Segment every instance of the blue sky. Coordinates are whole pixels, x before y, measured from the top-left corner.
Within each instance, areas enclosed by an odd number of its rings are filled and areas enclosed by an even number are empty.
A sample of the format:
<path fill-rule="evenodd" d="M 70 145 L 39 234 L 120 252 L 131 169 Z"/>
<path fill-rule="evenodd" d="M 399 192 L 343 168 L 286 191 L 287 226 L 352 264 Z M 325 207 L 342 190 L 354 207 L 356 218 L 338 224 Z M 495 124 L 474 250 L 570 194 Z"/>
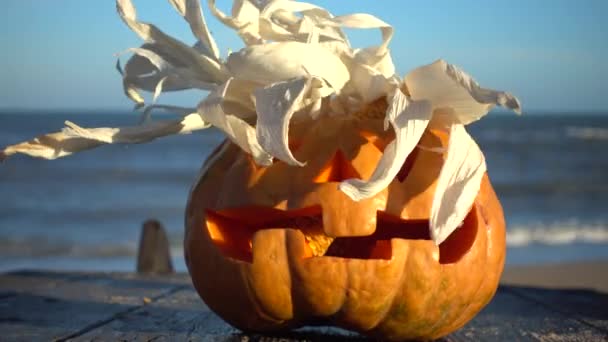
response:
<path fill-rule="evenodd" d="M 394 61 L 401 76 L 413 68 L 441 58 L 460 66 L 475 77 L 483 86 L 511 91 L 521 99 L 527 111 L 608 111 L 608 102 L 605 94 L 608 66 L 604 59 L 608 54 L 608 0 L 573 1 L 559 0 L 465 1 L 406 1 L 400 0 L 350 1 L 311 1 L 329 9 L 337 15 L 358 12 L 370 12 L 395 26 L 396 35 L 391 45 Z M 122 93 L 120 77 L 114 68 L 116 53 L 142 43 L 119 19 L 112 0 L 53 0 L 3 0 L 3 9 L 0 15 L 0 41 L 2 48 L 0 55 L 0 108 L 57 109 L 131 109 L 131 104 Z M 194 41 L 186 24 L 165 0 L 135 0 L 140 19 L 154 23 L 166 32 L 190 43 Z M 242 45 L 233 33 L 208 16 L 208 21 L 224 54 L 229 48 L 236 50 Z M 183 94 L 163 95 L 159 101 L 189 105 L 196 103 L 202 95 L 196 91 Z M 379 40 L 379 32 L 353 32 L 355 45 L 366 45 Z M 217 0 L 227 9 L 228 0 Z"/>

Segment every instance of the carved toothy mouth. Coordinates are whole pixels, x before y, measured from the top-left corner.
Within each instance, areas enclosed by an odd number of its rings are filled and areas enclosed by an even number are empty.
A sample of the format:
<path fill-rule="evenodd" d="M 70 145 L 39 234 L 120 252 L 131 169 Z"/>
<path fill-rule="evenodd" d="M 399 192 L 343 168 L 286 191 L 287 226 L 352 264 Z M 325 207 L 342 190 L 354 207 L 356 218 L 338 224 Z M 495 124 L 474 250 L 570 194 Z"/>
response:
<path fill-rule="evenodd" d="M 216 247 L 227 257 L 251 263 L 253 259 L 253 245 L 254 235 L 261 231 L 271 229 L 291 229 L 300 231 L 305 237 L 309 257 L 332 257 L 352 259 L 366 259 L 389 260 L 393 258 L 391 240 L 395 239 L 412 240 L 427 240 L 431 243 L 428 220 L 405 220 L 382 211 L 377 212 L 375 232 L 368 236 L 340 237 L 335 238 L 325 235 L 323 225 L 323 213 L 320 206 L 290 210 L 285 210 L 263 207 L 249 207 L 229 209 L 217 211 L 206 210 L 206 226 L 208 233 Z M 461 259 L 473 245 L 477 232 L 477 220 L 474 207 L 459 229 L 454 232 L 446 241 L 439 246 L 439 263 L 444 264 L 453 263 Z"/>

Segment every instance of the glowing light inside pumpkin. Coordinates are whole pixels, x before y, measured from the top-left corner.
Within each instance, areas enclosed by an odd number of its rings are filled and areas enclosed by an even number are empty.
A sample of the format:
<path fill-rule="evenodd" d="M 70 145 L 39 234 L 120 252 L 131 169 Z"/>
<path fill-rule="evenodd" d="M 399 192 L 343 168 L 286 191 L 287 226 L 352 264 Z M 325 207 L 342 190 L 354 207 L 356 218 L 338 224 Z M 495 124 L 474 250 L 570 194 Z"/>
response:
<path fill-rule="evenodd" d="M 314 183 L 339 182 L 347 179 L 354 178 L 362 178 L 359 174 L 355 169 L 350 161 L 345 156 L 343 151 L 338 150 L 325 166 L 321 169 L 319 173 L 313 180 Z"/>
<path fill-rule="evenodd" d="M 391 239 L 424 240 L 432 244 L 428 228 L 429 220 L 405 220 L 381 211 L 377 212 L 377 224 L 375 232 L 369 236 L 332 238 L 324 233 L 321 207 L 312 207 L 286 211 L 272 208 L 256 207 L 245 207 L 218 211 L 206 210 L 206 227 L 213 242 L 225 256 L 247 262 L 253 262 L 253 242 L 255 234 L 264 229 L 292 229 L 297 230 L 304 234 L 308 257 L 333 257 L 349 259 L 375 259 L 388 260 L 392 259 Z M 440 264 L 455 263 L 465 255 L 473 245 L 477 232 L 477 220 L 474 213 L 475 207 L 465 219 L 462 226 L 442 244 L 438 247 Z"/>

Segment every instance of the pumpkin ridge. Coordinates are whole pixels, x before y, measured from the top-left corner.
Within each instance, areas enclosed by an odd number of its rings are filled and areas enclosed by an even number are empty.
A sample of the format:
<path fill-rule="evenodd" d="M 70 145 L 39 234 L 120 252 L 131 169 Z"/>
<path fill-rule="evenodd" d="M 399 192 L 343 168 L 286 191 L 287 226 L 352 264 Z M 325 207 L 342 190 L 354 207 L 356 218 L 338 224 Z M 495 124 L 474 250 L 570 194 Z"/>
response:
<path fill-rule="evenodd" d="M 343 283 L 345 280 L 344 270 L 345 266 L 344 262 L 333 263 L 326 259 L 302 259 L 303 252 L 297 250 L 303 246 L 303 236 L 296 231 L 288 230 L 289 242 L 289 265 L 291 273 L 292 289 L 292 294 L 294 309 L 294 313 L 298 313 L 300 319 L 308 319 L 318 317 L 328 323 L 333 322 L 336 315 L 345 304 L 347 287 Z M 327 283 L 328 277 L 331 277 L 332 283 Z M 295 246 L 292 244 L 296 240 Z M 323 271 L 315 271 L 320 269 Z"/>
<path fill-rule="evenodd" d="M 247 275 L 249 273 L 249 269 L 246 267 L 239 267 L 239 270 L 242 282 L 250 300 L 256 311 L 260 316 L 260 318 L 266 321 L 278 324 L 285 322 L 284 320 L 278 320 L 271 317 L 266 313 L 258 297 L 253 290 L 250 282 Z"/>
<path fill-rule="evenodd" d="M 385 321 L 379 329 L 384 330 L 383 336 L 387 336 L 391 339 L 395 339 L 390 333 L 396 330 L 395 326 L 407 326 L 407 331 L 400 331 L 402 335 L 408 336 L 408 339 L 419 340 L 421 336 L 427 336 L 417 331 L 415 325 L 403 323 L 412 321 L 412 316 L 422 320 L 424 317 L 424 313 L 411 311 L 419 306 L 427 307 L 429 305 L 420 305 L 414 306 L 410 301 L 401 302 L 397 300 L 391 308 L 389 312 L 393 315 L 389 320 Z M 406 254 L 406 261 L 404 264 L 404 270 L 413 270 L 417 270 L 414 264 L 418 262 L 416 254 L 412 258 L 412 253 L 417 251 L 418 246 L 408 246 L 408 250 Z M 404 280 L 396 293 L 410 293 L 412 284 L 409 283 Z M 435 293 L 437 288 L 439 285 L 437 282 L 431 281 L 431 288 L 425 288 L 425 291 L 420 295 L 426 295 L 430 293 Z M 407 276 L 404 271 L 404 275 L 407 279 Z M 401 317 L 404 313 L 406 317 Z M 431 269 L 427 269 L 427 271 L 432 271 Z M 427 302 L 430 300 L 427 297 Z"/>
<path fill-rule="evenodd" d="M 453 331 L 459 328 L 467 322 L 466 319 L 461 325 L 461 320 L 463 320 L 463 317 L 468 317 L 467 314 L 473 303 L 473 301 L 468 301 L 463 309 L 460 310 L 460 315 L 456 317 L 446 324 L 444 316 L 442 319 L 438 319 L 432 327 L 429 333 L 429 336 L 434 336 L 437 338 L 441 337 L 445 335 L 444 333 L 437 333 L 444 330 L 448 330 Z M 479 291 L 482 289 L 486 281 L 486 277 L 481 277 L 481 280 L 478 284 L 473 294 L 472 298 L 478 298 Z M 472 211 L 477 218 L 476 221 L 477 229 L 479 229 L 479 223 L 478 221 L 481 216 L 479 209 L 475 203 L 473 206 Z M 487 248 L 483 248 L 484 250 L 484 257 L 487 258 Z M 486 246 L 487 244 L 488 234 L 484 234 L 486 238 Z M 451 327 L 450 329 L 446 329 L 446 327 Z"/>
<path fill-rule="evenodd" d="M 478 210 L 479 216 L 483 221 L 485 227 L 489 230 L 497 229 L 496 227 L 492 227 L 485 213 L 485 208 L 484 204 L 479 202 L 479 197 L 477 197 L 474 205 Z M 450 329 L 444 327 L 445 331 L 450 330 L 450 331 L 458 329 L 465 325 L 468 321 L 461 318 L 460 320 L 453 322 Z M 488 281 L 488 277 L 483 277 L 475 294 L 473 298 L 478 298 L 479 292 L 484 288 Z M 486 240 L 486 248 L 484 248 L 485 255 L 486 261 L 489 256 L 489 250 L 487 247 L 490 243 L 491 245 L 492 234 L 485 234 Z M 479 188 L 481 193 L 481 188 L 485 188 L 489 183 L 489 178 L 486 172 L 482 181 L 482 186 Z M 463 317 L 469 316 L 466 314 L 473 303 L 473 302 L 469 302 L 463 311 L 462 309 Z M 481 303 L 480 307 L 482 308 L 488 303 Z M 496 290 L 494 288 L 494 293 Z"/>
<path fill-rule="evenodd" d="M 288 262 L 281 262 L 288 254 L 286 245 L 287 237 L 286 230 L 280 229 L 273 229 L 265 232 L 266 236 L 261 234 L 254 237 L 253 249 L 252 251 L 253 259 L 252 263 L 245 265 L 241 268 L 246 274 L 249 287 L 252 291 L 259 308 L 267 316 L 278 322 L 282 323 L 294 319 L 294 313 L 293 298 L 291 294 L 292 290 L 292 283 Z M 256 251 L 264 253 L 269 252 L 275 256 L 271 262 L 265 262 L 268 254 L 257 255 Z M 267 243 L 260 244 L 260 239 Z M 279 251 L 272 250 L 278 246 Z M 267 277 L 270 272 L 272 277 Z M 281 237 L 276 241 L 277 236 Z"/>
<path fill-rule="evenodd" d="M 433 285 L 427 291 L 435 294 L 432 296 L 427 298 L 425 305 L 422 306 L 427 307 L 433 307 L 437 304 L 438 298 L 441 294 L 442 290 L 438 290 L 441 286 L 441 281 L 430 281 Z M 433 278 L 436 280 L 440 279 L 444 276 L 442 271 L 444 267 L 439 262 L 439 256 L 436 261 L 438 263 L 433 264 L 435 273 Z M 428 334 L 429 328 L 428 330 L 429 325 L 426 321 L 420 328 L 422 331 L 417 334 L 419 336 L 431 336 Z M 424 312 L 423 317 L 427 318 L 426 312 Z M 439 249 L 437 246 L 438 251 L 439 253 Z"/>
<path fill-rule="evenodd" d="M 387 316 L 392 312 L 394 307 L 396 304 L 397 293 L 399 292 L 400 288 L 394 288 L 391 295 L 391 303 L 381 315 L 376 323 L 373 328 L 372 328 L 367 332 L 373 335 L 376 332 L 380 332 L 383 323 L 387 321 Z M 404 284 L 404 278 L 406 277 L 405 266 L 407 263 L 409 258 L 409 246 L 404 244 L 404 248 L 408 249 L 407 252 L 402 253 L 404 256 L 402 264 L 400 268 L 399 277 L 397 281 L 398 284 Z M 392 241 L 391 241 L 392 244 L 397 243 Z"/>
<path fill-rule="evenodd" d="M 479 293 L 485 286 L 487 282 L 487 278 L 486 277 L 482 277 L 481 281 L 478 286 L 478 287 L 473 296 L 473 298 L 478 298 Z M 454 324 L 455 329 L 458 329 L 466 324 L 466 320 L 459 322 L 457 320 L 455 321 L 459 323 Z M 464 313 L 468 312 L 469 309 L 473 303 L 472 301 L 469 301 L 466 306 L 464 310 L 462 310 L 463 314 L 463 316 L 467 316 Z M 488 259 L 488 249 L 484 247 L 484 258 Z M 486 241 L 486 245 L 489 243 L 490 235 L 486 234 L 485 233 Z M 485 218 L 481 217 L 484 221 L 485 223 Z M 478 216 L 482 216 L 481 212 Z M 477 204 L 475 206 L 477 209 Z"/>

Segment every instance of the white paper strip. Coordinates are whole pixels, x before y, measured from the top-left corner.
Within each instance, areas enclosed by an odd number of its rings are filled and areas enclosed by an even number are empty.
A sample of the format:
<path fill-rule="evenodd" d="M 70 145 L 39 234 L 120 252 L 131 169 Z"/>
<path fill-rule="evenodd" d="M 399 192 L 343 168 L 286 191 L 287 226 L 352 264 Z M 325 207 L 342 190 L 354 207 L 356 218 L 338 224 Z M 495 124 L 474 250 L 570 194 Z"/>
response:
<path fill-rule="evenodd" d="M 349 70 L 339 57 L 319 44 L 309 44 L 298 42 L 282 42 L 260 45 L 250 46 L 230 55 L 227 61 L 227 67 L 236 79 L 253 80 L 265 85 L 300 77 L 314 76 L 325 79 L 338 93 L 350 79 Z"/>
<path fill-rule="evenodd" d="M 200 4 L 200 0 L 168 0 L 178 12 L 188 23 L 193 34 L 204 47 L 207 52 L 206 54 L 219 62 L 219 50 L 216 43 L 208 29 L 204 18 Z"/>
<path fill-rule="evenodd" d="M 441 60 L 439 60 L 431 64 L 416 69 L 405 76 L 405 83 L 413 100 L 427 100 L 431 102 L 434 109 L 452 109 L 455 121 L 464 124 L 468 124 L 481 118 L 497 104 L 521 113 L 521 107 L 519 101 L 510 93 L 482 88 L 468 75 L 456 67 Z"/>
<path fill-rule="evenodd" d="M 288 140 L 289 136 L 288 132 L 289 124 L 294 113 L 305 106 L 304 99 L 310 89 L 311 84 L 311 80 L 307 78 L 299 78 L 291 81 L 276 83 L 255 92 L 257 118 L 256 131 L 257 139 L 266 152 L 290 165 L 304 166 L 306 164 L 295 159 L 289 148 Z"/>
<path fill-rule="evenodd" d="M 485 158 L 478 146 L 468 133 L 462 124 L 455 124 L 451 126 L 447 155 L 439 176 L 433 200 L 430 218 L 430 228 L 431 236 L 435 244 L 439 245 L 455 230 L 460 226 L 471 209 L 480 188 L 481 181 L 486 170 Z"/>
<path fill-rule="evenodd" d="M 14 154 L 20 153 L 35 157 L 47 159 L 55 159 L 67 156 L 77 152 L 97 147 L 106 144 L 127 144 L 144 143 L 164 136 L 176 134 L 183 134 L 210 127 L 207 123 L 203 122 L 198 114 L 194 113 L 177 120 L 152 122 L 137 126 L 117 128 L 83 128 L 66 120 L 66 127 L 60 132 L 43 135 L 26 142 L 9 146 L 0 151 L 0 161 Z"/>
<path fill-rule="evenodd" d="M 432 116 L 431 105 L 427 102 L 423 101 L 417 102 L 409 101 L 405 95 L 397 88 L 393 94 L 386 116 L 385 126 L 391 125 L 395 131 L 396 136 L 394 140 L 387 145 L 381 158 L 372 175 L 368 181 L 364 181 L 359 179 L 350 179 L 342 182 L 339 186 L 340 190 L 342 191 L 352 199 L 356 201 L 371 197 L 388 187 L 397 175 L 408 156 L 416 146 L 421 138 Z"/>
<path fill-rule="evenodd" d="M 272 164 L 272 156 L 265 152 L 258 142 L 255 128 L 242 119 L 224 110 L 224 106 L 230 90 L 232 79 L 229 79 L 224 86 L 213 92 L 204 100 L 198 105 L 198 112 L 202 119 L 207 122 L 223 131 L 227 136 L 231 140 L 247 153 L 251 154 L 258 165 L 267 166 Z"/>
<path fill-rule="evenodd" d="M 220 84 L 226 80 L 226 75 L 221 65 L 211 57 L 199 53 L 194 49 L 179 41 L 167 35 L 153 25 L 141 22 L 137 20 L 136 12 L 131 0 L 116 0 L 117 9 L 120 16 L 127 25 L 147 43 L 155 43 L 162 47 L 164 53 L 168 55 L 163 57 L 166 60 L 177 60 L 181 66 L 187 66 L 191 72 L 195 73 L 198 79 L 207 82 Z"/>

